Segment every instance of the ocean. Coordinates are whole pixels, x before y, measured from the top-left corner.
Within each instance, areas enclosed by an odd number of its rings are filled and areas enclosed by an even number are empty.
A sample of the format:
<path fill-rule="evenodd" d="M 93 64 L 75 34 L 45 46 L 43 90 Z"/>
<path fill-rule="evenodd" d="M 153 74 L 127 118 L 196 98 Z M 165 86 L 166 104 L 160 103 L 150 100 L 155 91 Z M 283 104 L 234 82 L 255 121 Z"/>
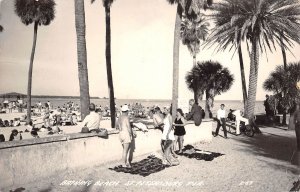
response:
<path fill-rule="evenodd" d="M 166 106 L 170 106 L 171 100 L 148 99 L 116 99 L 116 104 L 118 108 L 122 105 L 126 104 L 135 105 L 136 103 L 140 103 L 144 106 L 147 107 L 158 106 L 162 108 Z M 242 101 L 234 100 L 215 100 L 214 105 L 215 106 L 211 109 L 213 114 L 214 115 L 215 115 L 217 110 L 219 109 L 221 104 L 225 104 L 225 107 L 227 110 L 232 109 L 236 110 L 237 109 L 243 111 L 243 103 Z M 32 105 L 40 101 L 40 102 L 45 103 L 50 100 L 52 106 L 55 108 L 59 106 L 63 106 L 63 104 L 65 104 L 70 101 L 74 102 L 76 104 L 80 104 L 80 103 L 79 99 L 51 98 L 33 98 L 32 101 Z M 97 105 L 97 106 L 101 105 L 103 109 L 104 106 L 109 106 L 109 99 L 91 99 L 91 102 Z M 263 113 L 265 112 L 264 108 L 263 101 L 257 101 L 255 107 L 255 114 Z M 201 101 L 203 102 L 200 102 L 200 106 L 205 109 L 205 101 Z M 187 103 L 186 105 L 188 105 L 188 100 Z"/>

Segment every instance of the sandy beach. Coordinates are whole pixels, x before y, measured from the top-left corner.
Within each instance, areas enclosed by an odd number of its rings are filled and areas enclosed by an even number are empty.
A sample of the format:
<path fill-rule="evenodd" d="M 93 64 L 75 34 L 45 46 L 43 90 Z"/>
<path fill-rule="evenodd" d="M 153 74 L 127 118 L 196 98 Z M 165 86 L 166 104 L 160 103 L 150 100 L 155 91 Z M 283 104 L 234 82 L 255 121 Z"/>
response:
<path fill-rule="evenodd" d="M 33 139 L 33 138 L 30 133 L 31 132 L 25 132 L 26 128 L 27 130 L 28 128 L 25 124 L 25 122 L 21 122 L 21 126 L 11 127 L 1 127 L 0 130 L 0 134 L 3 134 L 7 142 L 13 129 L 17 129 L 19 131 L 23 131 L 22 135 L 23 139 Z M 81 127 L 81 122 L 78 122 L 77 125 L 69 125 L 59 126 L 59 128 L 64 132 L 61 134 L 76 133 L 77 133 L 81 131 L 82 125 Z M 12 120 L 15 118 L 21 118 L 25 113 L 14 112 L 12 113 L 8 113 L 0 114 L 0 119 L 5 120 Z M 111 128 L 111 124 L 109 118 L 105 117 L 103 117 L 101 121 L 100 127 L 103 128 L 107 129 L 108 131 L 112 130 L 116 130 Z M 43 116 L 36 116 L 32 117 L 35 127 L 41 128 L 43 124 Z M 53 136 L 48 134 L 49 131 L 45 130 L 46 131 L 39 131 L 38 133 L 39 137 L 49 137 Z M 57 135 L 57 134 L 58 133 L 54 134 Z"/>

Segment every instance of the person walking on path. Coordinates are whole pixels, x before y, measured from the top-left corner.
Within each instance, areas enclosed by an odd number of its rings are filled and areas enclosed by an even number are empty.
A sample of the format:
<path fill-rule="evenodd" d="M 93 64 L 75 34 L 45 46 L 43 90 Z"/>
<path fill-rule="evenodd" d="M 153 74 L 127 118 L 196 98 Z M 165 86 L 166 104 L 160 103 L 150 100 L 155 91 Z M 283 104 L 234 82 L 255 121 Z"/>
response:
<path fill-rule="evenodd" d="M 219 107 L 221 107 L 217 112 L 217 126 L 216 131 L 214 135 L 215 137 L 218 136 L 219 130 L 221 126 L 222 126 L 224 133 L 225 140 L 226 139 L 228 139 L 227 135 L 226 124 L 225 120 L 226 118 L 226 113 L 225 106 L 224 104 L 220 104 L 222 105 Z"/>
<path fill-rule="evenodd" d="M 131 167 L 132 156 L 134 149 L 134 137 L 136 137 L 136 134 L 132 129 L 128 115 L 129 111 L 128 105 L 123 105 L 121 109 L 122 113 L 118 120 L 119 134 L 119 138 L 123 148 L 122 159 L 122 163 L 125 163 L 121 166 Z"/>

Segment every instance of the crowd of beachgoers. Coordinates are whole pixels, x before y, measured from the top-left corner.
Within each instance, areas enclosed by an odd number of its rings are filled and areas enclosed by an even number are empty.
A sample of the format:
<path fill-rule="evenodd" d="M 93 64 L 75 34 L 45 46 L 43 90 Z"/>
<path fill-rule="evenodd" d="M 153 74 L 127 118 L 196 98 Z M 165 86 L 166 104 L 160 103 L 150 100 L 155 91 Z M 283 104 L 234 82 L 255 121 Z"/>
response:
<path fill-rule="evenodd" d="M 33 138 L 39 137 L 38 132 L 48 132 L 48 134 L 59 134 L 64 133 L 60 126 L 72 126 L 76 125 L 82 121 L 80 111 L 80 106 L 73 101 L 68 101 L 63 104 L 58 106 L 54 106 L 50 101 L 43 103 L 39 101 L 34 104 L 31 109 L 31 113 L 32 117 L 28 125 L 26 118 L 26 103 L 22 99 L 18 98 L 15 100 L 11 100 L 5 99 L 0 105 L 0 128 L 5 128 L 12 127 L 11 135 L 9 141 L 14 140 L 18 140 L 22 139 L 22 132 L 30 132 Z M 156 106 L 148 107 L 145 106 L 141 103 L 134 103 L 126 105 L 129 107 L 129 114 L 131 119 L 152 119 L 154 112 Z M 110 110 L 108 106 L 95 105 L 96 109 L 95 112 L 98 113 L 102 120 L 110 120 Z M 118 118 L 121 114 L 121 106 L 116 106 L 116 117 Z M 7 141 L 7 139 L 3 138 L 0 133 L 0 141 Z M 23 127 L 26 126 L 26 130 L 18 129 L 18 127 Z M 9 116 L 5 116 L 5 114 Z"/>

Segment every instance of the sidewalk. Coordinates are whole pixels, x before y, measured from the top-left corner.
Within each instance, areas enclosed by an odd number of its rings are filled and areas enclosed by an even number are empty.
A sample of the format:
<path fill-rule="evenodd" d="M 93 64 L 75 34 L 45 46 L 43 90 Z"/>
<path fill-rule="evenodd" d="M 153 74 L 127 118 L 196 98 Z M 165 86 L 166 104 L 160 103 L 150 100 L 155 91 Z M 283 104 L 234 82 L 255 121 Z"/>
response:
<path fill-rule="evenodd" d="M 279 191 L 288 191 L 293 187 L 293 183 L 299 179 L 299 170 L 297 166 L 290 163 L 296 146 L 295 131 L 286 131 L 281 129 L 271 128 L 262 128 L 262 134 L 250 138 L 243 135 L 237 136 L 230 134 L 228 141 L 220 136 L 213 138 L 212 143 L 193 145 L 197 148 L 206 151 L 221 153 L 225 155 L 216 158 L 211 161 L 197 160 L 179 156 L 180 166 L 171 167 L 145 177 L 125 173 L 117 172 L 107 169 L 120 163 L 114 162 L 97 167 L 91 167 L 88 169 L 62 173 L 55 178 L 49 178 L 48 180 L 38 181 L 34 183 L 30 183 L 25 186 L 20 186 L 26 191 L 64 192 L 75 191 L 73 192 L 86 191 L 141 191 L 145 192 L 162 191 L 232 191 L 236 192 L 241 191 L 270 191 L 274 192 Z M 133 161 L 138 161 L 144 159 L 148 155 L 144 156 L 135 157 Z M 77 181 L 79 185 L 72 184 L 70 181 Z M 220 134 L 223 134 L 221 130 Z"/>

